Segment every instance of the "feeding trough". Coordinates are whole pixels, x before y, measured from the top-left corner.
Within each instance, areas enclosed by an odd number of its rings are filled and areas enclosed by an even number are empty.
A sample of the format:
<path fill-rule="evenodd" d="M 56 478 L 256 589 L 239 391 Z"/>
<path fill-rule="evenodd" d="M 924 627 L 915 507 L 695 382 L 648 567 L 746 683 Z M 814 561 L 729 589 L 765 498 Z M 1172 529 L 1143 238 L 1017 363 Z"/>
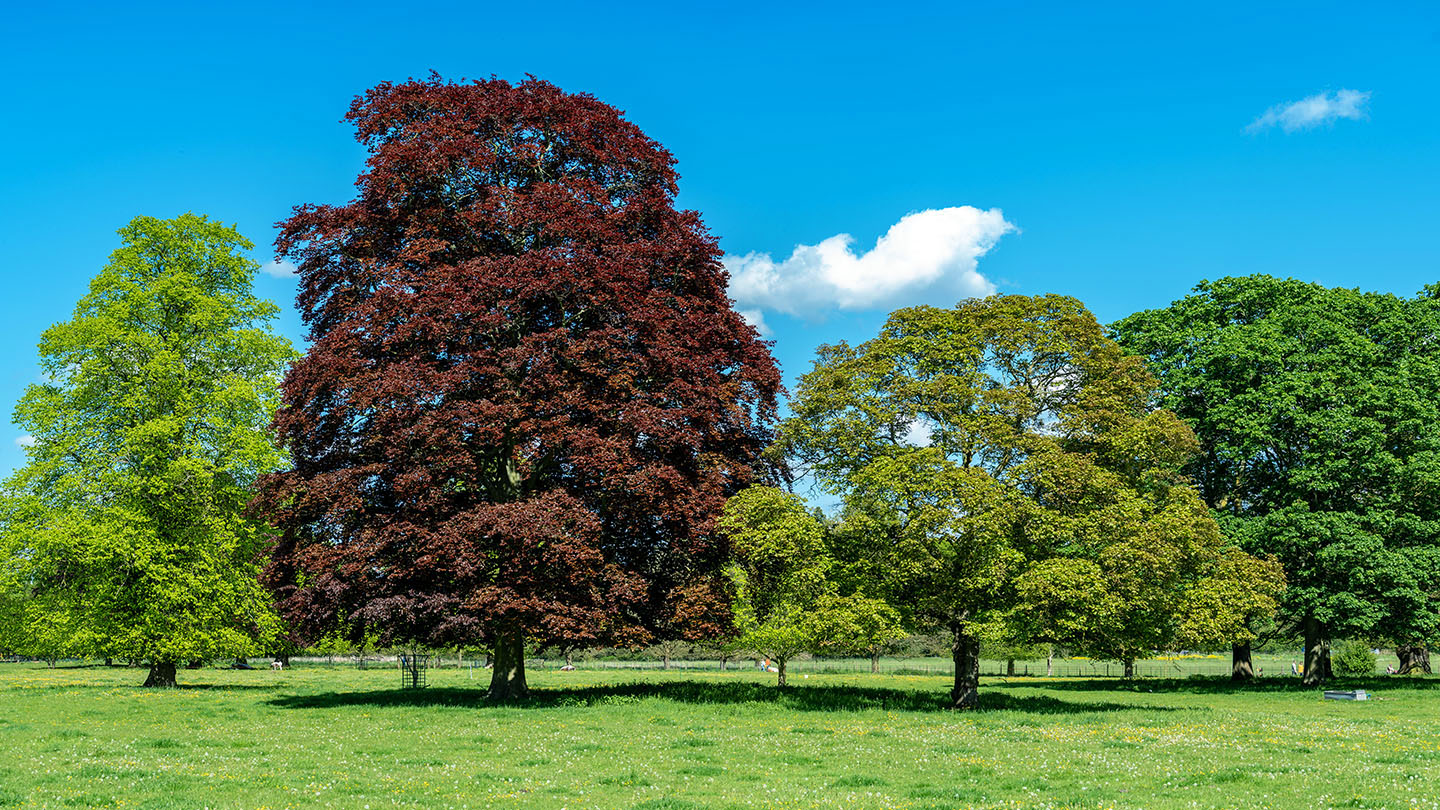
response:
<path fill-rule="evenodd" d="M 1357 689 L 1355 690 L 1346 690 L 1324 691 L 1324 698 L 1328 700 L 1342 700 L 1365 701 L 1370 699 L 1365 689 Z"/>
<path fill-rule="evenodd" d="M 427 684 L 427 674 L 429 655 L 410 653 L 401 655 L 399 660 L 402 677 L 402 688 L 408 689 L 425 688 Z"/>

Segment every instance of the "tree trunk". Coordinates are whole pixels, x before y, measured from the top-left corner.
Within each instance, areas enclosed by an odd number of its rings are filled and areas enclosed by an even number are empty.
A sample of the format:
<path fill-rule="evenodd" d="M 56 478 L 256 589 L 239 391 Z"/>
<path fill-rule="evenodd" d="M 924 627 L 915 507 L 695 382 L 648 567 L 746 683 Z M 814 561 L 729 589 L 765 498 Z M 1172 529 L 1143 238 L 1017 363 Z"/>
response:
<path fill-rule="evenodd" d="M 286 652 L 274 654 L 274 660 L 282 664 L 282 667 L 289 668 L 290 664 L 290 654 Z"/>
<path fill-rule="evenodd" d="M 1425 645 L 1401 645 L 1395 649 L 1400 664 L 1397 674 L 1406 675 L 1417 673 L 1431 674 L 1432 670 L 1429 651 Z"/>
<path fill-rule="evenodd" d="M 778 673 L 778 687 L 784 687 L 787 685 L 786 669 L 787 659 L 783 658 L 777 658 L 776 662 Z"/>
<path fill-rule="evenodd" d="M 1127 656 L 1123 662 L 1123 677 L 1126 679 L 1135 679 L 1135 658 Z"/>
<path fill-rule="evenodd" d="M 104 667 L 113 667 L 113 657 L 106 657 L 104 660 Z"/>
<path fill-rule="evenodd" d="M 1304 639 L 1304 669 L 1302 675 L 1302 685 L 1314 687 L 1323 685 L 1328 675 L 1329 665 L 1329 649 L 1324 637 L 1324 628 L 1318 620 L 1311 617 L 1303 621 Z"/>
<path fill-rule="evenodd" d="M 953 658 L 955 667 L 954 682 L 951 697 L 951 708 L 959 710 L 972 710 L 978 708 L 978 689 L 980 658 L 980 639 L 971 634 L 961 625 L 955 625 L 954 632 Z"/>
<path fill-rule="evenodd" d="M 573 667 L 573 651 L 567 649 L 565 652 L 565 667 Z"/>
<path fill-rule="evenodd" d="M 173 661 L 166 663 L 152 663 L 146 680 L 142 687 L 152 687 L 173 688 L 177 687 L 176 673 L 177 667 Z"/>
<path fill-rule="evenodd" d="M 719 658 L 719 671 L 726 671 L 727 658 L 723 656 Z"/>
<path fill-rule="evenodd" d="M 511 627 L 501 628 L 496 634 L 491 684 L 487 698 L 493 700 L 514 700 L 528 697 L 528 687 L 526 681 L 524 665 L 524 634 L 520 627 Z"/>
<path fill-rule="evenodd" d="M 670 670 L 670 658 L 667 652 L 662 652 L 662 670 Z"/>
<path fill-rule="evenodd" d="M 1251 645 L 1247 642 L 1242 644 L 1232 645 L 1232 666 L 1231 681 L 1237 683 L 1250 682 L 1254 677 Z"/>
<path fill-rule="evenodd" d="M 1006 669 L 1006 673 L 1007 677 L 1013 677 L 1015 674 L 1015 661 L 1012 657 L 1012 659 L 1007 659 Z"/>
<path fill-rule="evenodd" d="M 879 667 L 880 655 L 878 651 L 871 654 L 871 674 L 879 674 Z"/>
<path fill-rule="evenodd" d="M 1053 677 L 1053 667 L 1054 649 L 1053 645 L 1050 645 L 1047 650 L 1047 659 L 1046 677 L 1048 678 Z"/>

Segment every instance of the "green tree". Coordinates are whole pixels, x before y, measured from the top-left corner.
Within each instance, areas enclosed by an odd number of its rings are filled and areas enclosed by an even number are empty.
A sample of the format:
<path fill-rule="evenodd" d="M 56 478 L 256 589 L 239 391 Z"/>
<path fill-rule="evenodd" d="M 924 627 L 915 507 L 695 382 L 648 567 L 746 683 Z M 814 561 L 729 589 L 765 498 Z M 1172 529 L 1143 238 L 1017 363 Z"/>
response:
<path fill-rule="evenodd" d="M 887 645 L 906 636 L 901 621 L 899 612 L 883 600 L 866 596 L 861 591 L 848 594 L 831 593 L 822 597 L 816 607 L 814 619 L 817 637 L 815 652 L 831 655 L 863 654 L 871 660 L 871 674 L 879 673 L 879 657 Z"/>
<path fill-rule="evenodd" d="M 1329 672 L 1328 638 L 1384 635 L 1414 650 L 1440 636 L 1440 287 L 1410 299 L 1261 276 L 1206 281 L 1167 308 L 1137 313 L 1112 326 L 1117 341 L 1146 358 L 1161 381 L 1162 403 L 1186 420 L 1199 437 L 1203 451 L 1186 467 L 1227 535 L 1249 552 L 1276 555 L 1289 581 L 1276 631 L 1298 630 L 1305 637 L 1305 683 L 1319 686 Z M 1249 647 L 1235 647 L 1235 672 L 1242 679 L 1249 671 Z"/>
<path fill-rule="evenodd" d="M 278 399 L 276 384 L 294 353 L 288 342 L 267 329 L 278 308 L 253 296 L 251 285 L 257 265 L 242 253 L 254 247 L 232 228 L 189 213 L 172 220 L 138 217 L 119 231 L 122 242 L 68 320 L 45 331 L 38 351 L 46 382 L 28 387 L 14 419 L 35 438 L 25 465 L 7 482 L 7 501 L 0 526 L 0 559 L 7 559 L 5 580 L 35 607 L 17 633 L 40 643 L 43 625 L 54 626 L 70 654 L 112 655 L 150 663 L 146 685 L 173 686 L 177 663 L 253 654 L 278 630 L 268 594 L 256 579 L 269 536 L 263 522 L 245 514 L 257 476 L 279 469 L 284 459 L 265 431 Z"/>
<path fill-rule="evenodd" d="M 868 606 L 837 596 L 829 574 L 834 563 L 826 544 L 826 527 L 808 510 L 801 498 L 771 487 L 753 486 L 730 498 L 717 525 L 729 541 L 735 560 L 729 570 L 734 592 L 734 621 L 739 634 L 737 644 L 775 661 L 779 687 L 787 684 L 787 663 L 798 654 L 814 651 L 826 644 L 846 621 L 842 610 L 861 611 Z M 833 640 L 843 644 L 846 640 L 834 635 Z"/>
<path fill-rule="evenodd" d="M 953 309 L 918 307 L 894 312 L 878 337 L 862 345 L 823 346 L 814 370 L 801 379 L 777 447 L 814 475 L 822 489 L 842 499 L 851 538 L 846 552 L 860 555 L 881 596 L 903 611 L 910 627 L 943 626 L 954 634 L 955 679 L 950 701 L 956 709 L 977 706 L 981 638 L 1020 634 L 1017 640 L 1103 648 L 1120 657 L 1170 638 L 1178 624 L 1179 600 L 1143 579 L 1168 564 L 1182 567 L 1163 587 L 1194 585 L 1224 549 L 1205 507 L 1177 471 L 1195 450 L 1194 436 L 1172 413 L 1150 407 L 1155 382 L 1140 359 L 1122 351 L 1078 301 L 1063 297 L 999 296 L 962 302 Z M 1123 604 L 1111 591 L 1122 585 L 1141 603 Z"/>

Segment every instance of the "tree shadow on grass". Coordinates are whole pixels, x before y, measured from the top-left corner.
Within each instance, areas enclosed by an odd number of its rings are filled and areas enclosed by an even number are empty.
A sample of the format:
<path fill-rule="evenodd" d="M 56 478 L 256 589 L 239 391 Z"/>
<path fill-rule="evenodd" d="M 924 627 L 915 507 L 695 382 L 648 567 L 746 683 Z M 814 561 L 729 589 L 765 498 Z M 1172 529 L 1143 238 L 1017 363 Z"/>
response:
<path fill-rule="evenodd" d="M 1303 687 L 1297 677 L 1257 678 L 1249 682 L 1235 683 L 1226 676 L 1193 676 L 1185 678 L 1152 678 L 1130 679 L 1106 678 L 1033 681 L 1022 679 L 985 683 L 987 688 L 1039 687 L 1055 691 L 1208 694 L 1287 693 L 1318 694 L 1324 690 L 1345 690 L 1364 689 L 1370 692 L 1417 691 L 1440 690 L 1440 678 L 1380 676 L 1357 678 L 1335 678 L 1320 687 Z"/>
<path fill-rule="evenodd" d="M 932 712 L 948 710 L 945 693 L 878 687 L 840 686 L 791 686 L 784 688 L 764 684 L 672 681 L 657 683 L 634 683 L 553 689 L 535 689 L 528 700 L 508 702 L 487 701 L 483 689 L 440 688 L 327 693 L 278 697 L 267 702 L 282 708 L 305 709 L 363 706 L 376 707 L 442 707 L 539 709 L 620 705 L 653 699 L 698 705 L 760 704 L 777 706 L 797 711 L 825 711 L 834 712 L 870 710 Z M 1044 695 L 1022 695 L 999 693 L 981 689 L 980 708 L 986 711 L 1015 711 L 1034 714 L 1070 714 L 1132 710 L 1154 711 L 1171 709 L 1082 700 L 1071 701 Z"/>

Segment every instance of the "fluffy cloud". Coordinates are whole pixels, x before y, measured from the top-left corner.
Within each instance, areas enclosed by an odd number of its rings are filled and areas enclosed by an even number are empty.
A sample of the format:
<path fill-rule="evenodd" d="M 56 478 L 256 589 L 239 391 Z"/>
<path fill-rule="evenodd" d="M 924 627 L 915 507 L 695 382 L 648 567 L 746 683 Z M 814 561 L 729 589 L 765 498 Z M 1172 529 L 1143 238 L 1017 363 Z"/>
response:
<path fill-rule="evenodd" d="M 1370 97 L 1370 92 L 1342 89 L 1333 93 L 1323 92 L 1289 103 L 1273 106 L 1249 125 L 1247 131 L 1256 132 L 1277 126 L 1288 133 L 1324 125 L 1339 119 L 1359 120 L 1366 117 L 1365 107 Z"/>
<path fill-rule="evenodd" d="M 14 443 L 17 448 L 26 448 L 34 446 L 36 440 L 33 435 L 26 435 L 15 438 Z"/>
<path fill-rule="evenodd" d="M 838 234 L 813 245 L 798 245 L 787 259 L 777 262 L 768 254 L 727 255 L 723 261 L 731 276 L 729 293 L 750 322 L 762 326 L 759 309 L 795 315 L 818 315 L 832 309 L 886 309 L 917 302 L 917 297 L 928 293 L 938 304 L 949 306 L 960 298 L 993 294 L 994 284 L 978 272 L 977 264 L 1001 236 L 1016 229 L 998 209 L 981 210 L 969 205 L 910 213 L 898 221 L 867 252 L 856 254 L 852 235 Z"/>
<path fill-rule="evenodd" d="M 260 266 L 260 272 L 278 278 L 291 278 L 295 276 L 297 272 L 296 266 L 288 260 L 283 259 L 273 260 Z"/>

